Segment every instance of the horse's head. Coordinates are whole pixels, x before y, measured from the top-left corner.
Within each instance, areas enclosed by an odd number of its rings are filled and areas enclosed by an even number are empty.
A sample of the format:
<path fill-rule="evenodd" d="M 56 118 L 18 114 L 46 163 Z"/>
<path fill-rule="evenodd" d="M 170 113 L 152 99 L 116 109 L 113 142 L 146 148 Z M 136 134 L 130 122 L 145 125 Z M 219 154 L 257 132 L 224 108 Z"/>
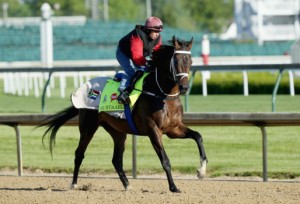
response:
<path fill-rule="evenodd" d="M 189 80 L 188 80 L 190 68 L 192 64 L 191 54 L 191 50 L 193 42 L 193 38 L 188 42 L 181 40 L 180 40 L 174 36 L 173 35 L 172 42 L 172 43 L 174 47 L 175 48 L 173 58 L 172 56 L 170 68 L 172 73 L 173 73 L 174 80 L 179 86 L 180 94 L 187 94 L 189 90 Z"/>
<path fill-rule="evenodd" d="M 187 94 L 189 90 L 189 80 L 188 80 L 190 68 L 192 63 L 191 54 L 191 50 L 193 42 L 193 37 L 189 42 L 176 38 L 174 35 L 171 41 L 170 39 L 170 45 L 164 45 L 159 48 L 161 49 L 156 50 L 152 53 L 152 57 L 155 69 L 155 79 L 159 89 L 164 95 L 173 96 L 178 96 L 178 94 Z"/>

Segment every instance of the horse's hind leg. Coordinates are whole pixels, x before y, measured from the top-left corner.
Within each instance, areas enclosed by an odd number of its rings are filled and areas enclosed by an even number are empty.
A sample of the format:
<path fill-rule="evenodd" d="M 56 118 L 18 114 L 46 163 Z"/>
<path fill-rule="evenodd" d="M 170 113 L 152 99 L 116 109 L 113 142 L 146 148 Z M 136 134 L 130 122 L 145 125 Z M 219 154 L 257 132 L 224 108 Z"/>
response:
<path fill-rule="evenodd" d="M 103 126 L 103 128 L 110 134 L 114 142 L 114 150 L 113 155 L 112 162 L 116 171 L 117 171 L 119 177 L 125 189 L 125 190 L 129 190 L 129 182 L 123 168 L 123 156 L 125 149 L 125 143 L 127 136 L 126 134 L 118 131 L 112 128 L 109 124 L 105 123 L 101 125 Z"/>
<path fill-rule="evenodd" d="M 95 132 L 97 131 L 99 125 L 98 122 L 98 111 L 82 109 L 79 112 L 79 122 L 80 140 L 77 148 L 75 152 L 74 167 L 72 185 L 71 183 L 71 188 L 77 188 L 77 182 L 79 170 L 81 165 L 84 158 L 84 155 L 88 145 L 93 137 Z"/>

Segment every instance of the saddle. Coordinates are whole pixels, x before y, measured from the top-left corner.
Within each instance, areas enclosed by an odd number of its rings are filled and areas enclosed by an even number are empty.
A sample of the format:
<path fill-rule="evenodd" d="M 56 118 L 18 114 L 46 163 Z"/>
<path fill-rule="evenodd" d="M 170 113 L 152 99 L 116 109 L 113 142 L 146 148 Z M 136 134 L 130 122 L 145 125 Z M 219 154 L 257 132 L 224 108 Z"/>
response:
<path fill-rule="evenodd" d="M 115 80 L 111 78 L 107 77 L 98 77 L 92 79 L 88 81 L 84 84 L 75 92 L 71 94 L 71 100 L 74 106 L 78 109 L 82 108 L 108 112 L 124 112 L 124 105 L 118 103 L 117 98 L 120 93 L 118 89 L 120 84 L 119 80 Z M 149 73 L 144 73 L 142 77 L 137 81 L 134 88 L 130 94 L 129 98 L 131 102 L 129 105 L 132 110 L 135 104 L 142 92 L 143 83 L 144 79 Z"/>

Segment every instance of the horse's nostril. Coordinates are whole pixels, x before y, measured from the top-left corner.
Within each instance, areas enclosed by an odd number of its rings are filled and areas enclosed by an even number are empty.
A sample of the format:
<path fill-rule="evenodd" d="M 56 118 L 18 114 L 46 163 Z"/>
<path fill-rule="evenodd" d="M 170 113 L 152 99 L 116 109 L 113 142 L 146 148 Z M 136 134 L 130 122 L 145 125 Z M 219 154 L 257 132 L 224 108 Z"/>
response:
<path fill-rule="evenodd" d="M 182 94 L 187 94 L 189 90 L 189 86 L 187 85 L 180 85 L 179 87 L 181 95 Z"/>

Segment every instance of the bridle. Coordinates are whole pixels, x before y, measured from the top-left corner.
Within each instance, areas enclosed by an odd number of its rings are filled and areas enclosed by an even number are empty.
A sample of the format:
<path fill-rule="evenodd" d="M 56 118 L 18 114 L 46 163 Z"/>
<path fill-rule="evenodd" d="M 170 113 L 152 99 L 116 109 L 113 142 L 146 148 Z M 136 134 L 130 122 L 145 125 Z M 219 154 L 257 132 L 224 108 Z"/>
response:
<path fill-rule="evenodd" d="M 175 51 L 170 62 L 170 72 L 174 73 L 173 74 L 173 77 L 174 81 L 178 83 L 180 81 L 185 77 L 188 77 L 188 73 L 183 73 L 185 72 L 179 73 L 177 73 L 175 69 L 175 67 L 174 58 L 175 54 L 187 54 L 191 55 L 191 51 L 181 50 L 175 50 Z M 180 80 L 177 80 L 177 76 L 178 77 L 181 76 Z"/>
<path fill-rule="evenodd" d="M 176 83 L 177 83 L 183 79 L 183 78 L 188 77 L 189 74 L 185 72 L 179 73 L 175 70 L 175 65 L 174 58 L 175 54 L 186 54 L 191 55 L 191 51 L 181 50 L 175 50 L 171 59 L 170 64 L 170 71 L 173 75 L 173 78 Z M 181 93 L 179 92 L 175 94 L 166 94 L 162 89 L 158 81 L 157 72 L 157 68 L 155 69 L 156 83 L 161 92 L 166 96 L 172 97 L 177 96 Z M 178 81 L 177 77 L 181 77 Z"/>

